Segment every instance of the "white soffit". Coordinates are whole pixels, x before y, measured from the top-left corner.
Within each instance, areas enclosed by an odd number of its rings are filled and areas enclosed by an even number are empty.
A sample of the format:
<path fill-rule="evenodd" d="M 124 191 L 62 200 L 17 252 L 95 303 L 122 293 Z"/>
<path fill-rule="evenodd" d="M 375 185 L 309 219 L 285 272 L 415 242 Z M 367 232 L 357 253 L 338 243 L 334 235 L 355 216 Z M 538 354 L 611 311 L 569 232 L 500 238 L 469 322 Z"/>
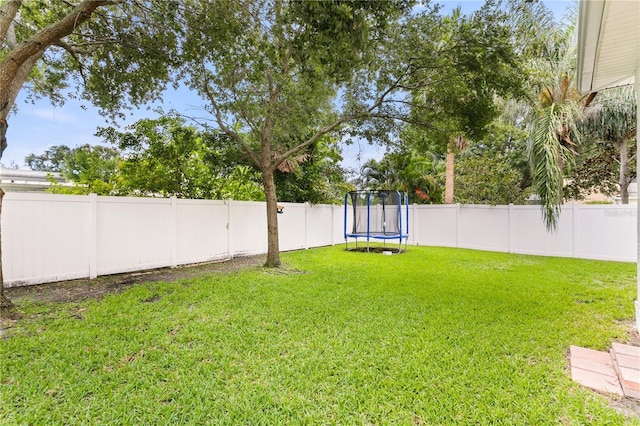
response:
<path fill-rule="evenodd" d="M 633 84 L 636 71 L 640 63 L 640 0 L 582 0 L 580 6 L 578 28 L 578 87 L 581 92 L 590 92 L 612 87 Z"/>

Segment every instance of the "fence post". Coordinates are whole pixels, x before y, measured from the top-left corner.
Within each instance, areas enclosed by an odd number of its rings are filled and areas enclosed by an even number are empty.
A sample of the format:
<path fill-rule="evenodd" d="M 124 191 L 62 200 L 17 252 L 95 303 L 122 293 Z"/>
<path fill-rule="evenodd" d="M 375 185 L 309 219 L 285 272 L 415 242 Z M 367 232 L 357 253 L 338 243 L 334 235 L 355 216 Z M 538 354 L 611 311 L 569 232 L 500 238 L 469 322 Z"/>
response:
<path fill-rule="evenodd" d="M 97 278 L 97 251 L 98 229 L 97 198 L 97 194 L 91 192 L 88 197 L 89 205 L 89 221 L 90 227 L 89 240 L 89 278 L 93 279 Z"/>
<path fill-rule="evenodd" d="M 578 222 L 577 224 L 579 214 L 576 211 L 576 205 L 571 203 L 572 213 L 572 257 L 576 259 L 576 250 L 578 246 L 579 241 L 577 241 L 579 237 L 578 226 Z"/>
<path fill-rule="evenodd" d="M 308 236 L 308 227 L 309 223 L 308 216 L 308 209 L 310 208 L 310 204 L 308 201 L 304 203 L 305 211 L 304 220 L 305 224 L 304 245 L 305 250 L 309 249 Z"/>
<path fill-rule="evenodd" d="M 231 260 L 233 257 L 232 251 L 231 228 L 231 204 L 232 200 L 230 198 L 226 200 L 227 210 L 227 224 L 226 228 L 227 232 L 227 242 L 228 260 Z"/>
<path fill-rule="evenodd" d="M 334 246 L 335 244 L 334 237 L 335 231 L 334 233 L 335 227 L 335 208 L 334 204 L 330 204 L 331 208 L 331 234 L 331 246 Z"/>
<path fill-rule="evenodd" d="M 171 264 L 171 268 L 177 268 L 177 199 L 175 195 L 170 198 L 171 202 L 170 219 L 170 242 L 171 246 L 170 250 Z"/>
<path fill-rule="evenodd" d="M 512 215 L 513 203 L 509 203 L 508 207 L 508 211 L 507 232 L 507 242 L 508 246 L 507 248 L 508 253 L 512 253 L 512 243 L 511 239 L 512 235 L 511 231 L 512 225 Z"/>
<path fill-rule="evenodd" d="M 410 223 L 410 228 L 412 237 L 413 245 L 415 245 L 416 246 L 420 244 L 417 242 L 417 235 L 416 233 L 418 228 L 417 209 L 417 205 L 415 202 L 412 206 L 411 212 L 412 216 L 412 221 L 408 222 Z M 411 220 L 408 217 L 407 220 Z"/>
<path fill-rule="evenodd" d="M 460 202 L 456 204 L 455 214 L 456 228 L 455 243 L 455 247 L 458 248 L 460 247 L 459 238 L 461 224 L 460 223 L 460 213 L 461 207 Z"/>

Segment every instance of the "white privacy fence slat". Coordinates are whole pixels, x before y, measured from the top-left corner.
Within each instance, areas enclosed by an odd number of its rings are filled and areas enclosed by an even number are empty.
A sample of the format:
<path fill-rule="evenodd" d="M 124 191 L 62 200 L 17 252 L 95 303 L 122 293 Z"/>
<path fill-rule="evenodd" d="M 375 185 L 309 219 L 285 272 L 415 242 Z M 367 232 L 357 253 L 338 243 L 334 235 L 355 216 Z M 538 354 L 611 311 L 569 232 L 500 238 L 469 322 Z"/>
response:
<path fill-rule="evenodd" d="M 3 273 L 7 287 L 181 265 L 219 260 L 239 256 L 265 253 L 267 249 L 266 208 L 263 202 L 134 198 L 19 193 L 7 193 L 4 199 L 2 218 Z M 626 261 L 636 261 L 636 206 L 563 206 L 558 228 L 554 233 L 546 232 L 538 206 L 487 206 L 453 205 L 422 206 L 412 205 L 409 214 L 409 244 L 466 248 L 528 254 Z M 344 211 L 342 206 L 282 203 L 284 214 L 278 215 L 280 248 L 287 251 L 344 243 L 343 229 Z"/>

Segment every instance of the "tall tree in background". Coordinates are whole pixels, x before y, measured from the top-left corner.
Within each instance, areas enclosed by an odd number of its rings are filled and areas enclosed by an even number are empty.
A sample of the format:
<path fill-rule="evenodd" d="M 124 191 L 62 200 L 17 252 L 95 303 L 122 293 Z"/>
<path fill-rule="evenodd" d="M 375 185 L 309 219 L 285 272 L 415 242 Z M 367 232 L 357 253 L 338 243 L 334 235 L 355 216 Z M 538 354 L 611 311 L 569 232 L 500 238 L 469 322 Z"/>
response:
<path fill-rule="evenodd" d="M 119 131 L 112 127 L 98 129 L 97 135 L 107 142 L 118 147 L 123 157 L 119 164 L 115 195 L 127 195 L 157 197 L 175 197 L 198 199 L 223 199 L 250 200 L 261 199 L 261 192 L 251 168 L 246 164 L 237 149 L 229 143 L 228 138 L 217 131 L 202 131 L 192 126 L 186 125 L 185 120 L 177 117 L 167 116 L 157 119 L 142 119 L 129 126 L 123 131 Z"/>
<path fill-rule="evenodd" d="M 633 90 L 629 88 L 608 90 L 598 94 L 594 101 L 585 111 L 585 119 L 579 123 L 579 127 L 585 139 L 592 139 L 596 142 L 594 151 L 596 155 L 602 152 L 606 153 L 613 149 L 615 152 L 613 160 L 617 163 L 617 183 L 622 204 L 629 204 L 628 186 L 636 177 L 635 168 L 629 165 L 636 159 L 635 150 L 631 149 L 637 133 L 637 102 Z M 610 158 L 599 158 L 602 165 L 609 166 L 609 171 L 616 174 Z M 584 181 L 593 181 L 587 178 L 595 173 L 591 170 L 583 168 L 575 174 L 582 172 Z M 609 180 L 600 176 L 603 185 Z M 587 158 L 586 163 L 594 165 Z M 575 177 L 580 180 L 580 175 Z M 594 171 L 600 168 L 594 167 Z"/>
<path fill-rule="evenodd" d="M 468 142 L 463 135 L 451 136 L 449 143 L 447 145 L 446 161 L 445 180 L 445 195 L 444 204 L 452 204 L 456 201 L 454 199 L 455 165 L 455 158 L 456 154 L 464 152 L 468 146 Z"/>
<path fill-rule="evenodd" d="M 16 0 L 5 0 L 0 7 L 0 160 L 7 145 L 8 119 L 19 93 L 25 88 L 32 96 L 48 97 L 55 104 L 63 103 L 66 94 L 62 91 L 71 85 L 75 90 L 76 96 L 90 100 L 105 110 L 115 111 L 127 105 L 137 104 L 160 96 L 169 77 L 171 58 L 168 54 L 176 43 L 177 29 L 168 30 L 166 16 L 172 14 L 176 6 L 176 2 L 108 0 L 84 0 L 77 3 L 62 1 L 39 2 Z M 11 304 L 4 293 L 2 271 L 0 262 L 0 309 L 10 308 Z M 4 193 L 0 189 L 0 212 Z"/>
<path fill-rule="evenodd" d="M 428 70 L 429 74 L 421 75 L 413 91 L 414 107 L 412 114 L 412 125 L 421 129 L 425 136 L 417 139 L 416 147 L 422 151 L 443 153 L 446 157 L 445 190 L 445 203 L 454 203 L 454 163 L 456 154 L 465 150 L 471 140 L 480 140 L 487 131 L 487 127 L 500 113 L 494 100 L 498 96 L 520 95 L 522 91 L 523 73 L 512 43 L 513 34 L 508 25 L 508 16 L 492 3 L 488 1 L 483 8 L 471 15 L 463 15 L 459 7 L 444 19 L 439 27 L 436 39 L 440 41 L 432 55 L 437 66 Z"/>
<path fill-rule="evenodd" d="M 60 165 L 60 172 L 64 178 L 75 184 L 70 186 L 54 181 L 51 189 L 52 193 L 85 195 L 91 193 L 102 195 L 114 195 L 120 155 L 118 150 L 100 145 L 94 146 L 86 144 L 70 150 L 65 156 Z"/>
<path fill-rule="evenodd" d="M 67 145 L 57 145 L 46 149 L 44 153 L 40 154 L 32 153 L 26 156 L 24 160 L 26 166 L 30 169 L 36 171 L 57 172 L 61 172 L 66 156 L 72 151 Z"/>

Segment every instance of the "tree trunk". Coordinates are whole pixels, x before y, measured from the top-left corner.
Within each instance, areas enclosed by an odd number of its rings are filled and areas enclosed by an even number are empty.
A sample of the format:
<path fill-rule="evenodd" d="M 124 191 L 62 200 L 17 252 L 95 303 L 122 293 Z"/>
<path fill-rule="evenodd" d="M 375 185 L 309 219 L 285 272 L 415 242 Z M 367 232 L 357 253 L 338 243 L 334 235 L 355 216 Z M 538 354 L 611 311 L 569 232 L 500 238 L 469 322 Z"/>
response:
<path fill-rule="evenodd" d="M 280 266 L 278 226 L 277 207 L 277 196 L 273 170 L 262 170 L 262 176 L 265 196 L 266 196 L 267 221 L 268 237 L 268 249 L 265 267 L 276 267 Z"/>
<path fill-rule="evenodd" d="M 0 312 L 4 312 L 8 311 L 14 307 L 13 303 L 9 300 L 5 293 L 2 266 L 2 262 L 0 261 Z M 1 218 L 2 203 L 5 192 L 0 188 L 0 216 Z M 2 251 L 1 238 L 0 241 L 0 259 L 2 258 Z"/>
<path fill-rule="evenodd" d="M 13 308 L 13 304 L 8 298 L 5 293 L 4 288 L 4 283 L 2 267 L 2 256 L 1 233 L 0 234 L 0 312 L 4 312 L 9 310 Z M 2 155 L 7 146 L 6 139 L 6 133 L 8 125 L 5 119 L 0 119 L 0 160 L 2 157 Z M 1 219 L 2 203 L 4 195 L 4 191 L 0 187 L 0 217 Z"/>
<path fill-rule="evenodd" d="M 10 52 L 0 60 L 0 160 L 7 145 L 6 134 L 8 126 L 7 118 L 17 96 L 36 63 L 42 56 L 47 48 L 73 32 L 80 25 L 91 18 L 92 14 L 98 7 L 110 3 L 108 0 L 83 0 L 70 12 L 56 22 L 41 30 L 17 46 L 11 46 Z M 21 1 L 4 2 L 0 10 L 0 32 L 2 43 L 7 42 L 7 36 L 11 30 L 12 23 L 21 5 Z M 2 251 L 0 245 L 0 307 L 2 311 L 10 309 L 13 305 L 4 293 L 4 282 L 2 272 Z M 0 216 L 4 193 L 0 188 Z"/>
<path fill-rule="evenodd" d="M 450 146 L 448 146 L 447 149 L 446 163 L 445 176 L 445 204 L 454 204 L 454 176 L 455 158 L 455 154 L 454 149 Z"/>
<path fill-rule="evenodd" d="M 620 188 L 621 204 L 629 204 L 629 197 L 628 188 L 630 181 L 627 177 L 628 171 L 628 165 L 629 161 L 628 152 L 628 143 L 627 139 L 623 139 L 618 147 L 619 151 L 619 160 L 620 164 L 619 173 L 619 184 Z"/>

